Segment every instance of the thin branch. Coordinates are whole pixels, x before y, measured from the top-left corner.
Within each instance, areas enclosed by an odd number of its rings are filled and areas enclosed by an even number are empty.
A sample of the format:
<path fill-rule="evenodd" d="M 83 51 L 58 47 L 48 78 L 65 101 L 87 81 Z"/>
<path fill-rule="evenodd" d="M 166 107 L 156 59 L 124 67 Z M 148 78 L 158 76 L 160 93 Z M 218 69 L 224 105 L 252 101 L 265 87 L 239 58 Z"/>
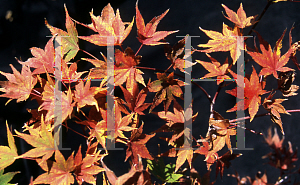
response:
<path fill-rule="evenodd" d="M 250 119 L 250 116 L 248 116 L 244 117 L 235 119 L 228 121 L 231 123 L 244 120 Z M 265 114 L 261 114 L 254 116 L 256 117 L 254 118 L 259 117 L 270 115 L 270 113 L 263 113 Z M 291 112 L 300 112 L 300 109 L 297 109 L 293 110 L 285 110 L 290 113 Z"/>
<path fill-rule="evenodd" d="M 272 3 L 273 5 L 273 1 L 269 0 L 267 4 L 257 20 L 257 21 L 252 27 L 248 34 L 249 36 L 251 34 L 258 24 L 264 15 L 267 10 L 270 6 Z"/>
<path fill-rule="evenodd" d="M 88 138 L 88 137 L 74 130 L 69 127 L 68 127 L 62 123 L 62 125 L 66 127 L 68 129 L 69 129 L 77 134 L 82 136 L 86 138 Z"/>

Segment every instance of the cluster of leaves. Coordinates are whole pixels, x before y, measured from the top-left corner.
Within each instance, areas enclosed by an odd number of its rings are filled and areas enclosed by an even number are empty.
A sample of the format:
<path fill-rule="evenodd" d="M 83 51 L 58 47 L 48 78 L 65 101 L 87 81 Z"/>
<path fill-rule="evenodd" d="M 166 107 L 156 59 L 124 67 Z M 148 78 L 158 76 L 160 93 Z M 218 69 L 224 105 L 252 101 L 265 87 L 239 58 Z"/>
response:
<path fill-rule="evenodd" d="M 144 20 L 136 3 L 136 17 L 129 23 L 122 21 L 119 10 L 115 11 L 109 3 L 102 11 L 101 16 L 96 16 L 90 11 L 92 23 L 87 25 L 72 19 L 69 15 L 66 6 L 66 31 L 54 27 L 45 21 L 53 36 L 47 43 L 44 49 L 31 47 L 33 57 L 24 62 L 19 61 L 22 66 L 21 73 L 11 65 L 13 73 L 0 72 L 9 80 L 0 82 L 1 97 L 9 98 L 8 102 L 14 99 L 18 102 L 25 101 L 30 98 L 40 105 L 35 109 L 29 110 L 33 117 L 24 125 L 22 134 L 15 130 L 16 136 L 24 140 L 34 148 L 22 154 L 18 153 L 11 130 L 7 127 L 8 146 L 0 146 L 0 182 L 7 184 L 17 172 L 3 174 L 3 170 L 19 158 L 34 160 L 46 172 L 31 180 L 30 184 L 73 184 L 76 180 L 79 185 L 85 183 L 96 184 L 98 173 L 103 173 L 103 184 L 152 184 L 151 174 L 164 183 L 214 184 L 210 180 L 210 172 L 213 164 L 216 164 L 216 176 L 223 176 L 225 167 L 230 167 L 230 161 L 241 155 L 232 153 L 231 137 L 236 135 L 237 120 L 227 120 L 213 109 L 220 89 L 230 85 L 225 80 L 229 78 L 244 79 L 242 83 L 236 81 L 237 87 L 225 92 L 242 100 L 226 112 L 248 110 L 250 116 L 244 118 L 253 121 L 256 116 L 260 106 L 264 107 L 273 122 L 278 125 L 282 133 L 284 133 L 280 114 L 290 114 L 281 104 L 285 99 L 274 99 L 274 94 L 280 91 L 283 97 L 295 96 L 299 87 L 292 84 L 295 78 L 295 70 L 284 66 L 291 60 L 299 67 L 296 57 L 296 52 L 299 48 L 297 43 L 292 42 L 291 30 L 289 34 L 290 46 L 287 52 L 281 56 L 282 41 L 286 30 L 278 40 L 274 48 L 257 33 L 260 45 L 252 48 L 244 42 L 244 28 L 257 24 L 256 16 L 247 17 L 242 4 L 236 13 L 224 5 L 227 19 L 234 24 L 234 28 L 224 24 L 222 32 L 200 29 L 212 40 L 197 46 L 207 48 L 200 50 L 192 49 L 191 53 L 198 52 L 206 53 L 211 62 L 197 60 L 196 64 L 189 62 L 184 52 L 186 37 L 172 47 L 163 38 L 178 31 L 156 31 L 158 24 L 167 14 L 168 10 L 145 25 Z M 213 99 L 207 96 L 212 105 L 208 123 L 209 128 L 204 138 L 187 137 L 189 130 L 183 126 L 188 122 L 193 122 L 198 113 L 193 114 L 192 105 L 184 110 L 177 100 L 184 98 L 182 88 L 186 84 L 176 77 L 180 76 L 175 70 L 186 73 L 185 66 L 190 66 L 200 63 L 209 73 L 202 78 L 215 78 L 219 87 Z M 165 44 L 166 57 L 170 60 L 170 67 L 162 73 L 157 73 L 157 80 L 145 82 L 142 69 L 139 65 L 143 58 L 137 54 L 143 45 L 153 46 Z M 82 135 L 88 144 L 83 158 L 80 145 L 74 157 L 74 152 L 66 159 L 59 150 L 59 145 L 57 120 L 68 129 L 67 122 L 84 126 Z M 288 149 L 283 148 L 276 131 L 273 137 L 269 134 L 265 141 L 276 151 L 266 155 L 270 160 L 270 164 L 283 171 L 292 169 L 297 158 L 290 144 Z M 125 161 L 130 159 L 131 167 L 128 173 L 118 177 L 106 165 L 102 159 L 109 154 L 108 139 L 127 146 Z M 114 73 L 110 69 L 106 56 L 101 60 L 80 48 L 78 38 L 99 46 L 115 46 L 121 49 L 114 49 Z M 251 75 L 242 76 L 230 69 L 236 64 L 241 52 L 245 52 L 262 68 L 258 74 L 253 66 Z M 155 155 L 149 152 L 146 143 L 158 133 L 170 132 L 172 137 L 160 137 L 172 147 L 166 152 Z M 109 86 L 109 76 L 114 78 L 114 85 L 121 89 L 124 98 L 113 96 L 114 104 L 114 128 L 112 133 L 108 128 L 110 114 L 106 97 L 112 95 Z M 150 113 L 165 121 L 165 125 L 151 133 L 144 133 L 143 125 L 152 123 L 142 122 L 139 117 L 149 108 Z M 130 48 L 123 49 L 122 44 L 133 28 L 135 20 L 138 36 L 141 46 L 136 53 Z M 81 58 L 80 61 L 86 61 L 96 66 L 89 71 L 78 72 L 77 63 L 74 59 L 79 51 L 86 53 L 91 58 Z M 207 174 L 201 178 L 193 166 L 193 160 L 199 155 L 205 156 Z M 208 54 L 212 52 L 227 52 L 230 51 L 231 63 L 228 59 L 222 64 Z M 268 184 L 266 175 L 254 180 L 249 177 L 240 179 L 237 173 L 236 176 L 239 184 L 243 184 L 248 180 L 252 184 Z M 77 36 L 76 23 L 97 32 L 89 36 Z M 267 76 L 273 76 L 278 82 L 278 87 L 271 90 L 264 89 L 267 81 L 273 80 Z M 176 164 L 164 164 L 163 157 L 176 157 Z M 145 103 L 147 96 L 155 91 L 153 102 Z M 195 148 L 187 148 L 184 141 L 186 138 L 191 145 L 196 140 Z M 92 85 L 92 79 L 102 80 L 100 85 Z M 162 104 L 164 108 L 160 111 L 152 111 Z M 189 170 L 182 167 L 187 160 Z M 147 166 L 143 166 L 142 159 L 146 159 Z M 240 89 L 244 90 L 244 95 L 237 93 Z M 228 151 L 222 154 L 221 150 L 227 147 Z M 260 97 L 269 94 L 262 102 Z"/>

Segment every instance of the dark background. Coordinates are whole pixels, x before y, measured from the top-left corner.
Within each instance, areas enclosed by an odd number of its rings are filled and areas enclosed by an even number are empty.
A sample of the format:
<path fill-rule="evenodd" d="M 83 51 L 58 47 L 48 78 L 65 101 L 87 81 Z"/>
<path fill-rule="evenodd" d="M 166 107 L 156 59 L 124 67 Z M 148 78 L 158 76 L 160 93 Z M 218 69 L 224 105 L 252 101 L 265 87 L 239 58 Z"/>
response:
<path fill-rule="evenodd" d="M 65 13 L 62 5 L 66 3 L 70 16 L 77 21 L 87 24 L 91 23 L 89 12 L 93 9 L 95 15 L 99 15 L 104 6 L 110 2 L 115 11 L 119 7 L 122 20 L 129 23 L 135 15 L 135 0 L 118 1 L 58 0 L 0 0 L 0 70 L 4 72 L 12 72 L 8 64 L 12 64 L 20 71 L 21 65 L 14 59 L 16 57 L 25 61 L 32 56 L 28 48 L 35 47 L 44 48 L 50 34 L 44 23 L 45 17 L 51 25 L 65 30 Z M 182 38 L 175 37 L 188 35 L 201 37 L 192 39 L 193 48 L 208 41 L 208 37 L 199 30 L 199 26 L 207 30 L 213 30 L 221 32 L 223 22 L 230 26 L 234 26 L 222 14 L 222 3 L 236 12 L 241 2 L 248 16 L 260 14 L 266 5 L 268 0 L 239 1 L 235 0 L 216 0 L 212 1 L 202 0 L 193 1 L 189 0 L 180 1 L 176 0 L 139 0 L 139 9 L 147 24 L 155 16 L 159 15 L 169 8 L 169 12 L 162 20 L 158 26 L 157 30 L 181 30 L 165 38 L 172 45 Z M 273 47 L 285 29 L 290 29 L 294 22 L 295 26 L 293 33 L 293 42 L 300 40 L 300 3 L 282 2 L 271 5 L 256 29 L 262 36 Z M 264 142 L 264 137 L 245 131 L 246 137 L 246 147 L 255 149 L 250 151 L 233 151 L 244 154 L 232 162 L 232 167 L 224 170 L 225 174 L 233 174 L 236 170 L 242 177 L 248 175 L 253 178 L 257 172 L 267 170 L 268 180 L 274 184 L 280 172 L 267 164 L 268 160 L 260 158 L 271 151 Z M 37 104 L 28 101 L 16 104 L 15 100 L 5 106 L 6 98 L 0 98 L 0 123 L 1 127 L 0 144 L 7 145 L 7 139 L 5 125 L 5 120 L 14 129 L 21 131 L 24 124 L 30 117 L 25 108 L 37 108 Z M 193 85 L 194 112 L 198 112 L 198 116 L 193 125 L 193 136 L 198 139 L 199 135 L 206 136 L 209 115 L 209 102 L 202 91 Z M 22 171 L 16 175 L 11 183 L 28 184 L 31 175 L 35 178 L 43 172 L 34 161 L 18 159 L 12 166 L 6 168 L 4 172 L 15 171 Z M 139 53 L 143 58 L 140 65 L 165 69 L 171 64 L 164 55 L 163 46 L 144 46 Z M 300 144 L 299 128 L 299 113 L 292 113 L 292 116 L 282 115 L 283 127 L 286 134 L 285 141 L 291 141 L 294 149 Z M 224 113 L 233 106 L 236 98 L 223 92 L 228 89 L 232 89 L 234 85 L 221 90 L 214 109 L 227 119 L 235 119 L 235 113 Z M 119 176 L 127 172 L 129 167 L 128 162 L 124 163 L 125 155 L 125 150 L 121 152 L 112 151 L 110 156 L 105 158 L 105 163 Z M 246 121 L 248 128 L 265 134 L 270 126 L 274 126 L 269 117 L 258 117 L 252 122 Z M 140 118 L 145 122 L 144 133 L 150 133 L 165 123 L 152 114 Z M 70 131 L 64 135 L 64 146 L 77 150 L 80 142 L 84 146 L 84 139 Z M 136 29 L 135 24 L 130 34 L 123 43 L 123 48 L 130 47 L 136 52 L 140 45 L 136 37 Z M 79 43 L 80 47 L 101 58 L 99 52 L 106 52 L 106 47 L 98 47 L 80 39 Z M 167 146 L 155 136 L 147 145 L 151 153 L 157 154 L 157 142 L 161 143 L 162 152 L 167 151 Z M 206 173 L 206 167 L 203 156 L 199 156 L 193 164 L 201 176 Z M 198 82 L 212 97 L 217 89 L 216 82 Z M 283 103 L 286 109 L 296 109 L 300 107 L 298 95 Z M 192 78 L 198 78 L 203 76 L 208 72 L 198 63 L 193 69 Z M 20 139 L 15 137 L 19 155 L 29 150 L 30 146 Z M 216 184 L 236 184 L 235 178 L 224 176 L 222 181 L 219 176 Z M 222 63 L 229 57 L 229 52 L 210 54 Z M 93 32 L 77 24 L 79 35 L 89 35 Z M 197 59 L 205 61 L 210 61 L 203 53 L 194 53 L 193 60 Z M 287 52 L 289 45 L 287 33 L 283 41 L 282 53 Z M 144 70 L 146 82 L 150 76 L 152 80 L 157 79 L 153 72 Z M 251 74 L 251 65 L 255 66 L 258 72 L 260 68 L 252 61 L 248 65 L 246 73 Z M 266 85 L 268 89 L 276 88 L 276 80 L 270 76 L 272 83 Z M 89 66 L 84 63 L 79 62 L 79 71 L 86 70 Z M 6 17 L 7 11 L 13 12 L 11 18 Z M 72 151 L 63 151 L 66 156 L 70 155 Z M 79 52 L 78 58 L 87 56 Z M 296 68 L 290 61 L 287 66 Z M 299 77 L 293 83 L 299 85 Z M 4 76 L 0 76 L 0 80 L 6 80 Z M 266 113 L 261 108 L 258 113 Z M 167 162 L 175 162 L 175 158 Z M 248 43 L 254 42 L 250 38 Z M 213 173 L 216 166 L 212 166 Z M 101 184 L 101 175 L 98 183 Z M 246 29 L 247 34 L 250 28 Z M 74 129 L 78 128 L 73 124 Z"/>

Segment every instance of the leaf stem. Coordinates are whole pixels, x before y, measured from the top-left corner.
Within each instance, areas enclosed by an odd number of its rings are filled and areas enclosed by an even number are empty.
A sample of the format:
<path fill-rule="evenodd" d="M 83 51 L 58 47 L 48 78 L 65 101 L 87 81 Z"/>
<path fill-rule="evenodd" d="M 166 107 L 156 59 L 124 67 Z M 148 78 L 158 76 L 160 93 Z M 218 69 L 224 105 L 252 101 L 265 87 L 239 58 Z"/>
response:
<path fill-rule="evenodd" d="M 135 54 L 136 57 L 138 53 L 139 52 L 143 45 L 142 43 L 138 50 Z"/>
<path fill-rule="evenodd" d="M 87 54 L 97 60 L 100 60 L 97 58 L 93 55 L 86 51 L 82 49 L 78 49 L 81 51 Z"/>

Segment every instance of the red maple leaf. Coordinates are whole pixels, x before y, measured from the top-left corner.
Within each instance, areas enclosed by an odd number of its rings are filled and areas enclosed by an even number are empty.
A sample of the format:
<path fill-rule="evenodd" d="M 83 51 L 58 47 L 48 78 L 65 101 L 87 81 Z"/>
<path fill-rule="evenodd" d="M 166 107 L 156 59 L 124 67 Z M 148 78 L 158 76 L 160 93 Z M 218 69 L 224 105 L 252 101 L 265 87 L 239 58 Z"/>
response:
<path fill-rule="evenodd" d="M 145 86 L 144 79 L 142 75 L 144 73 L 138 69 L 135 68 L 136 65 L 138 65 L 141 58 L 141 56 L 135 56 L 133 51 L 128 46 L 125 51 L 124 53 L 117 49 L 115 52 L 115 70 L 114 68 L 115 76 L 115 86 L 117 86 L 122 85 L 126 80 L 126 87 L 131 94 L 133 94 L 133 89 L 134 83 L 138 82 Z"/>
<path fill-rule="evenodd" d="M 291 55 L 295 50 L 296 48 L 292 46 L 289 49 L 285 54 L 281 56 L 282 41 L 286 30 L 285 30 L 282 35 L 276 43 L 276 44 L 272 52 L 271 45 L 264 41 L 260 35 L 256 32 L 258 36 L 260 43 L 260 48 L 262 53 L 257 52 L 253 52 L 247 51 L 247 52 L 253 59 L 258 64 L 264 68 L 261 70 L 259 75 L 262 75 L 267 76 L 271 74 L 273 74 L 274 77 L 278 79 L 278 76 L 277 71 L 285 72 L 289 71 L 293 71 L 295 70 L 287 67 L 283 67 L 287 64 Z"/>
<path fill-rule="evenodd" d="M 169 10 L 167 10 L 162 14 L 160 16 L 154 17 L 145 27 L 145 23 L 143 18 L 138 8 L 138 2 L 137 0 L 136 7 L 136 23 L 138 31 L 138 40 L 144 45 L 153 45 L 151 46 L 162 44 L 166 44 L 166 42 L 159 42 L 160 40 L 173 33 L 175 33 L 179 31 L 180 30 L 172 31 L 156 31 L 157 26 L 162 18 L 167 14 Z"/>
<path fill-rule="evenodd" d="M 125 104 L 128 106 L 129 110 L 136 113 L 140 115 L 144 115 L 143 111 L 149 107 L 150 103 L 144 103 L 145 100 L 147 95 L 148 89 L 146 87 L 139 92 L 138 89 L 138 84 L 136 83 L 134 83 L 133 90 L 133 94 L 132 94 L 126 89 L 121 86 L 120 86 L 123 92 L 124 96 L 124 97 L 127 103 Z"/>
<path fill-rule="evenodd" d="M 140 157 L 145 158 L 152 160 L 153 160 L 153 157 L 150 155 L 148 150 L 146 146 L 145 145 L 149 140 L 150 139 L 155 136 L 155 133 L 150 135 L 149 135 L 142 133 L 143 131 L 143 122 L 142 124 L 137 130 L 133 130 L 132 133 L 130 140 L 127 144 L 128 147 L 126 151 L 126 157 L 125 162 L 130 156 L 134 164 L 138 164 L 138 155 L 140 155 Z"/>
<path fill-rule="evenodd" d="M 230 94 L 236 97 L 239 96 L 238 98 L 240 99 L 244 99 L 244 101 L 240 101 L 232 108 L 226 111 L 228 112 L 232 112 L 238 110 L 245 110 L 248 108 L 249 113 L 251 118 L 250 121 L 252 121 L 258 110 L 259 106 L 261 103 L 261 99 L 260 95 L 262 95 L 266 93 L 266 92 L 262 87 L 255 69 L 253 66 L 253 71 L 251 75 L 249 80 L 246 78 L 244 78 L 244 84 L 238 84 L 238 87 L 234 89 L 230 90 L 226 90 L 226 93 Z M 237 88 L 244 88 L 244 96 L 241 94 L 237 95 Z M 237 79 L 237 74 L 236 74 L 230 70 L 229 71 L 234 78 Z M 244 104 L 241 103 L 243 102 Z"/>

